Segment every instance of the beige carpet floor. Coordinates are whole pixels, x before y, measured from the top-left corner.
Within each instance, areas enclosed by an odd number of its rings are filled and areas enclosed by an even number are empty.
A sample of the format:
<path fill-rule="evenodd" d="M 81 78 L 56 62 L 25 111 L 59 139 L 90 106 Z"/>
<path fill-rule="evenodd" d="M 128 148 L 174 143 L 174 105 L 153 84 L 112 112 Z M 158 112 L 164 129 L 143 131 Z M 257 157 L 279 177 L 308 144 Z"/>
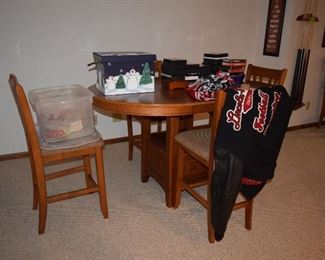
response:
<path fill-rule="evenodd" d="M 224 238 L 221 242 L 210 244 L 207 239 L 206 218 L 206 210 L 188 195 L 184 193 L 180 207 L 176 210 L 167 208 L 165 204 L 164 193 L 158 184 L 151 178 L 148 183 L 140 183 L 140 152 L 136 150 L 133 162 L 127 161 L 127 142 L 106 146 L 104 155 L 110 218 L 106 220 L 102 219 L 97 195 L 82 197 L 49 205 L 46 232 L 42 235 L 37 234 L 38 212 L 32 210 L 32 188 L 28 158 L 0 162 L 0 259 L 150 259 L 325 259 L 325 126 L 318 129 L 312 128 L 288 132 L 279 157 L 275 177 L 255 199 L 252 231 L 247 231 L 244 227 L 244 217 L 243 210 L 233 212 Z M 49 192 L 57 192 L 62 184 L 69 187 L 78 182 L 83 183 L 83 178 L 76 176 L 70 176 L 64 182 L 55 180 L 50 183 Z"/>

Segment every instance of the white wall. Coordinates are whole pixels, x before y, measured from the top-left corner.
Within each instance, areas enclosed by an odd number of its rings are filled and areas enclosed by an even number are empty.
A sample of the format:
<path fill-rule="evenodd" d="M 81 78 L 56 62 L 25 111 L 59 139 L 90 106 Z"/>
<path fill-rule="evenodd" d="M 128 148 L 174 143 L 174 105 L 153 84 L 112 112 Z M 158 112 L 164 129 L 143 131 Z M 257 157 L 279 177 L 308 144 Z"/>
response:
<path fill-rule="evenodd" d="M 14 72 L 27 91 L 31 89 L 63 84 L 79 83 L 87 87 L 96 81 L 95 72 L 88 72 L 86 64 L 92 61 L 92 51 L 115 51 L 138 50 L 154 52 L 160 59 L 170 57 L 184 58 L 192 62 L 202 62 L 203 52 L 218 51 L 228 51 L 232 57 L 247 58 L 248 62 L 275 67 L 285 67 L 289 68 L 288 82 L 290 83 L 294 67 L 296 37 L 291 32 L 294 26 L 294 19 L 301 5 L 301 1 L 287 0 L 287 10 L 280 58 L 272 58 L 261 55 L 263 47 L 268 1 L 264 0 L 122 0 L 73 0 L 46 0 L 40 1 L 24 0 L 0 0 L 0 83 L 1 87 L 0 102 L 1 131 L 0 140 L 0 154 L 5 154 L 26 151 L 26 146 L 21 124 L 7 81 L 9 73 Z M 295 113 L 293 120 L 294 124 L 315 122 L 319 111 L 319 97 L 324 74 L 320 75 L 320 63 L 324 58 L 324 49 L 319 49 L 324 26 L 325 3 L 321 0 L 318 8 L 322 9 L 319 26 L 315 31 L 311 62 L 312 75 L 307 77 L 308 89 L 305 94 L 311 103 L 311 109 Z M 115 137 L 126 136 L 126 122 L 113 122 L 112 118 L 99 115 L 97 127 L 105 139 Z M 286 86 L 290 90 L 291 84 Z"/>
<path fill-rule="evenodd" d="M 290 126 L 312 123 L 318 121 L 321 107 L 322 98 L 322 94 L 324 90 L 325 70 L 325 48 L 322 48 L 321 45 L 325 28 L 325 0 L 319 0 L 317 16 L 320 21 L 314 24 L 312 44 L 311 45 L 311 50 L 303 100 L 304 103 L 310 102 L 310 107 L 308 110 L 304 107 L 293 112 L 290 122 Z M 260 64 L 267 67 L 278 68 L 286 67 L 288 72 L 285 84 L 290 94 L 294 72 L 299 39 L 302 26 L 302 22 L 297 22 L 296 20 L 297 16 L 303 14 L 304 4 L 304 0 L 287 0 L 280 52 L 280 57 L 263 56 L 262 53 L 264 40 L 258 39 L 257 44 L 257 51 L 254 60 L 256 64 Z M 257 29 L 257 33 L 261 39 L 262 39 L 265 32 L 266 17 L 261 11 L 258 20 L 260 21 L 260 25 Z M 263 1 L 264 3 L 262 7 L 263 11 L 268 8 L 268 1 Z"/>

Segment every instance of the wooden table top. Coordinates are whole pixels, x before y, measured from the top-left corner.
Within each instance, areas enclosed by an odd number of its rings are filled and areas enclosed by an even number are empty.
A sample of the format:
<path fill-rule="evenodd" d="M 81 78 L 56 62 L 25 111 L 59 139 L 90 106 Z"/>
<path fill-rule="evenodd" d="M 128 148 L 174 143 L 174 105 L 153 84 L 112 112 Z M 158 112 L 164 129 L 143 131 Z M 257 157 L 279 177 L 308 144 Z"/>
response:
<path fill-rule="evenodd" d="M 89 89 L 94 95 L 93 99 L 93 103 L 96 109 L 100 111 L 118 113 L 127 115 L 144 116 L 180 116 L 213 111 L 213 101 L 196 101 L 187 94 L 185 89 L 176 89 L 170 90 L 163 86 L 162 85 L 161 79 L 155 79 L 155 92 L 117 95 L 106 96 L 99 92 L 95 85 L 90 86 Z"/>

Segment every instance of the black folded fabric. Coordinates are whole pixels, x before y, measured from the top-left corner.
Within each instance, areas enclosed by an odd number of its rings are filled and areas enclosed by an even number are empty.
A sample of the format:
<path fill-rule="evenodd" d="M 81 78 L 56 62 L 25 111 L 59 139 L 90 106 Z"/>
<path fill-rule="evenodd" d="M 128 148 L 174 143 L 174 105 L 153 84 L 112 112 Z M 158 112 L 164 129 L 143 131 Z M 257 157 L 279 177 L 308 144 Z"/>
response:
<path fill-rule="evenodd" d="M 234 156 L 226 150 L 222 149 L 216 150 L 216 157 L 217 163 L 211 181 L 211 203 L 213 206 L 211 209 L 212 221 L 215 231 L 215 237 L 218 242 L 223 238 L 227 225 L 227 224 L 232 212 L 233 206 L 236 200 L 240 187 L 243 170 L 242 163 Z"/>
<path fill-rule="evenodd" d="M 238 189 L 248 199 L 254 198 L 263 188 L 267 180 L 273 178 L 277 159 L 284 137 L 293 108 L 293 103 L 286 90 L 283 86 L 274 86 L 245 90 L 227 89 L 227 96 L 218 130 L 215 148 L 216 165 L 214 175 L 215 180 L 211 186 L 211 193 L 213 189 L 212 206 L 211 212 L 222 211 L 212 215 L 212 220 L 215 231 L 219 239 L 223 237 L 232 208 L 235 202 L 233 198 L 233 191 Z M 240 175 L 244 178 L 251 180 L 253 184 L 244 182 L 241 186 L 241 181 L 237 179 Z M 220 156 L 221 150 L 223 155 L 225 150 L 228 155 Z M 238 167 L 238 160 L 241 164 L 242 168 Z M 230 160 L 228 156 L 235 157 Z M 216 193 L 215 189 L 221 190 Z"/>

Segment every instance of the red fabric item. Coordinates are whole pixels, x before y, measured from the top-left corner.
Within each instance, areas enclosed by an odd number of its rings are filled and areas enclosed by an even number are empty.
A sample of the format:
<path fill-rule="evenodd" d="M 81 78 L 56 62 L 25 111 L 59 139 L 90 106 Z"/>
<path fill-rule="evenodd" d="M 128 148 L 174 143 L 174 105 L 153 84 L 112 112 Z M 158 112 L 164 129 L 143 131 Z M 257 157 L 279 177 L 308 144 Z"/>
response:
<path fill-rule="evenodd" d="M 215 96 L 214 92 L 220 89 L 224 89 L 237 86 L 238 85 L 228 72 L 225 72 L 219 71 L 214 75 L 210 75 L 209 77 L 205 78 L 201 78 L 198 80 L 188 85 L 187 92 L 193 99 L 201 101 L 207 101 L 214 100 Z"/>
<path fill-rule="evenodd" d="M 252 179 L 250 179 L 246 177 L 242 177 L 241 182 L 242 184 L 247 185 L 261 185 L 259 184 L 263 183 L 263 181 L 259 181 Z"/>

